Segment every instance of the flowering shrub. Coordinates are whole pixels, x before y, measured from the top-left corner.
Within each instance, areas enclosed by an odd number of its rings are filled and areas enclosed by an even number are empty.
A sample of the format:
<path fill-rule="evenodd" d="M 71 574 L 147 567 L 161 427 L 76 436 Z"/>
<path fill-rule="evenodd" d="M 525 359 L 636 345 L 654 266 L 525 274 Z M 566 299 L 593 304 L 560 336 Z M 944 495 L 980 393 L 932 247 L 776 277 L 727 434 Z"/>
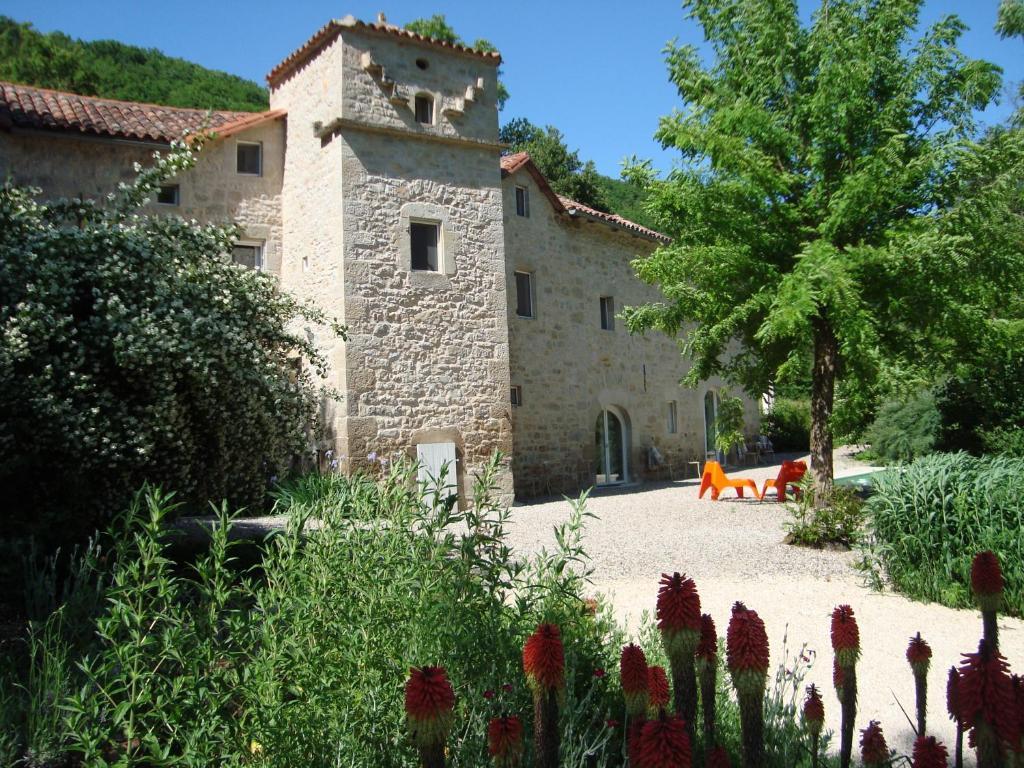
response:
<path fill-rule="evenodd" d="M 287 470 L 294 455 L 307 451 L 321 393 L 317 379 L 326 373 L 326 360 L 307 339 L 304 327 L 329 326 L 339 334 L 344 331 L 320 312 L 280 292 L 273 276 L 233 265 L 226 256 L 239 233 L 233 226 L 203 225 L 172 216 L 138 215 L 138 211 L 161 183 L 195 164 L 194 146 L 177 145 L 102 202 L 82 199 L 37 203 L 31 190 L 0 185 L 0 424 L 0 482 L 4 487 L 5 535 L 35 534 L 51 541 L 85 538 L 127 503 L 144 480 L 178 490 L 178 498 L 204 509 L 209 499 L 229 499 L 234 506 L 261 504 L 271 475 Z"/>

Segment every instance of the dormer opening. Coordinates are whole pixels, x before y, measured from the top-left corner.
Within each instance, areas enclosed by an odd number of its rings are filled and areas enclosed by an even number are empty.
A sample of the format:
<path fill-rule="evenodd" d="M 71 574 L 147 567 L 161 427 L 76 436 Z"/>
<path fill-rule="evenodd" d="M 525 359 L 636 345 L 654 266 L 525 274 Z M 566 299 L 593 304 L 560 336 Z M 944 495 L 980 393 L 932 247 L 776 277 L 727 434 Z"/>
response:
<path fill-rule="evenodd" d="M 432 125 L 434 121 L 434 100 L 432 96 L 428 94 L 422 93 L 415 96 L 415 118 L 416 122 L 427 125 Z"/>

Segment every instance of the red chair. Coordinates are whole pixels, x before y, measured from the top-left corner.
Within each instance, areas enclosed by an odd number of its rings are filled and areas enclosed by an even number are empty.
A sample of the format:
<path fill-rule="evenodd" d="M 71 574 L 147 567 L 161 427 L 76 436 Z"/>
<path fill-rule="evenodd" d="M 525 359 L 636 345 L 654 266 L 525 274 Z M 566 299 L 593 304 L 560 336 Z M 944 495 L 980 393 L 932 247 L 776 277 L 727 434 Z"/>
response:
<path fill-rule="evenodd" d="M 707 461 L 705 466 L 698 498 L 702 498 L 706 491 L 711 488 L 711 500 L 718 500 L 720 492 L 727 488 L 734 488 L 740 498 L 744 498 L 744 488 L 750 488 L 753 492 L 754 498 L 759 498 L 756 482 L 751 479 L 729 479 L 717 461 Z"/>
<path fill-rule="evenodd" d="M 778 476 L 774 479 L 767 479 L 759 497 L 763 500 L 769 488 L 776 488 L 778 501 L 786 501 L 786 492 L 787 486 L 791 486 L 795 496 L 799 499 L 801 492 L 798 484 L 806 472 L 807 468 L 806 463 L 802 461 L 782 461 Z"/>

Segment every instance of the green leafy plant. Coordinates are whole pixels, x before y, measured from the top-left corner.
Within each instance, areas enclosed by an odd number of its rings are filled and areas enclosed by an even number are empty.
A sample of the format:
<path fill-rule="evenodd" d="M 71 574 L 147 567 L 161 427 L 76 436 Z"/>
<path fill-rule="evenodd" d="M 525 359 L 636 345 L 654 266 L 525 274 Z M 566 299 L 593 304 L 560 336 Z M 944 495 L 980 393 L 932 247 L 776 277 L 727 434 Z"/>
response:
<path fill-rule="evenodd" d="M 867 433 L 867 439 L 875 456 L 885 462 L 907 462 L 933 451 L 940 429 L 940 416 L 933 394 L 923 390 L 905 402 L 889 401 L 882 406 Z"/>
<path fill-rule="evenodd" d="M 730 395 L 727 390 L 721 390 L 719 397 L 719 403 L 715 422 L 716 426 L 715 442 L 716 448 L 726 454 L 738 445 L 742 445 L 745 439 L 744 430 L 744 406 L 741 398 Z"/>
<path fill-rule="evenodd" d="M 863 542 L 866 566 L 880 582 L 886 575 L 896 589 L 916 599 L 931 600 L 955 607 L 969 607 L 971 558 L 976 551 L 992 550 L 1004 565 L 1006 610 L 1015 616 L 1024 613 L 1024 538 L 1020 533 L 1024 520 L 1024 459 L 1009 457 L 973 457 L 964 453 L 928 455 L 902 468 L 889 470 L 873 479 L 874 492 L 867 502 L 870 536 Z"/>
<path fill-rule="evenodd" d="M 806 451 L 810 444 L 810 400 L 800 399 L 779 398 L 773 403 L 771 411 L 766 414 L 763 420 L 763 430 L 772 441 L 773 446 L 776 450 L 791 451 Z"/>
<path fill-rule="evenodd" d="M 790 519 L 783 524 L 788 532 L 787 541 L 793 544 L 818 548 L 834 544 L 848 549 L 858 543 L 863 536 L 866 513 L 863 502 L 852 488 L 834 486 L 828 501 L 825 505 L 815 505 L 813 497 L 813 486 L 806 476 L 800 482 L 801 493 L 792 502 L 786 503 Z"/>

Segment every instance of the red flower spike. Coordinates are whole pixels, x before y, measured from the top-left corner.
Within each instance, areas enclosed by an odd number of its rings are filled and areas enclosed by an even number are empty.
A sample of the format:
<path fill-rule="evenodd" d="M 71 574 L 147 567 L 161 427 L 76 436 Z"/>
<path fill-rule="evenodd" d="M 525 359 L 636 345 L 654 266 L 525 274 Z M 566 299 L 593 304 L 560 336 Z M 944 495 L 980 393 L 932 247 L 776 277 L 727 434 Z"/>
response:
<path fill-rule="evenodd" d="M 991 551 L 987 550 L 977 553 L 973 560 L 971 570 L 971 580 L 972 590 L 982 611 L 999 609 L 1004 587 L 1004 582 L 998 557 Z"/>
<path fill-rule="evenodd" d="M 919 631 L 915 636 L 910 639 L 906 653 L 906 658 L 912 669 L 915 676 L 923 676 L 927 673 L 932 655 L 932 651 L 927 642 L 922 639 Z"/>
<path fill-rule="evenodd" d="M 878 721 L 872 720 L 867 727 L 861 731 L 861 757 L 865 768 L 871 768 L 889 765 L 890 757 L 888 747 Z"/>
<path fill-rule="evenodd" d="M 660 666 L 650 666 L 648 670 L 649 682 L 648 680 L 649 710 L 656 716 L 663 709 L 668 707 L 670 696 L 669 682 L 665 669 Z"/>
<path fill-rule="evenodd" d="M 647 711 L 649 696 L 649 674 L 646 658 L 641 648 L 635 644 L 631 643 L 623 647 L 620 659 L 620 679 L 627 710 L 631 717 L 644 717 Z"/>
<path fill-rule="evenodd" d="M 410 669 L 410 675 L 405 687 L 405 706 L 410 734 L 417 745 L 432 745 L 443 741 L 451 727 L 455 700 L 454 691 L 447 677 L 446 671 L 441 667 L 426 666 L 418 668 L 414 667 Z"/>
<path fill-rule="evenodd" d="M 986 641 L 981 640 L 977 654 L 963 654 L 964 659 L 959 670 L 959 682 L 957 686 L 957 711 L 964 729 L 973 729 L 980 723 L 986 723 L 1003 742 L 1013 745 L 1018 744 L 1020 739 L 1020 725 L 1016 715 L 1014 690 L 1005 658 L 996 651 L 991 651 Z"/>
<path fill-rule="evenodd" d="M 948 753 L 945 747 L 933 737 L 919 736 L 915 742 L 913 749 L 912 768 L 947 768 Z"/>
<path fill-rule="evenodd" d="M 959 722 L 960 718 L 959 707 L 958 702 L 959 698 L 958 694 L 959 684 L 959 674 L 955 666 L 951 666 L 947 677 L 946 698 L 947 711 L 949 718 L 955 722 Z"/>
<path fill-rule="evenodd" d="M 706 768 L 731 768 L 728 755 L 723 747 L 719 745 L 714 748 L 709 754 L 707 759 Z"/>
<path fill-rule="evenodd" d="M 847 669 L 854 666 L 860 653 L 859 632 L 853 610 L 849 605 L 842 605 L 835 608 L 832 615 L 831 630 L 831 639 L 833 648 L 840 667 Z"/>
<path fill-rule="evenodd" d="M 494 760 L 495 765 L 501 768 L 509 768 L 519 765 L 524 751 L 523 736 L 523 725 L 517 716 L 505 716 L 493 719 L 489 722 L 487 736 L 489 754 Z"/>
<path fill-rule="evenodd" d="M 727 666 L 739 695 L 751 695 L 763 693 L 765 686 L 769 661 L 769 645 L 764 624 L 755 611 L 747 609 L 742 603 L 735 603 L 727 631 L 726 646 Z"/>
<path fill-rule="evenodd" d="M 561 691 L 564 687 L 564 651 L 558 626 L 550 624 L 540 624 L 523 646 L 523 668 L 531 688 L 541 692 L 553 690 Z"/>
<path fill-rule="evenodd" d="M 657 626 L 661 632 L 667 653 L 670 658 L 682 659 L 693 655 L 701 636 L 701 607 L 700 598 L 693 580 L 676 572 L 671 576 L 662 573 L 656 606 Z"/>
<path fill-rule="evenodd" d="M 701 615 L 701 631 L 700 640 L 695 652 L 698 668 L 705 664 L 712 666 L 716 665 L 718 649 L 716 627 L 713 618 L 707 614 Z"/>
<path fill-rule="evenodd" d="M 814 684 L 807 687 L 807 696 L 804 703 L 802 712 L 805 725 L 812 736 L 820 735 L 823 726 L 825 713 L 822 699 L 818 690 Z"/>
<path fill-rule="evenodd" d="M 691 746 L 685 722 L 680 717 L 663 715 L 657 719 L 646 722 L 642 726 L 636 748 L 634 764 L 636 768 L 691 768 L 692 762 Z"/>
<path fill-rule="evenodd" d="M 838 659 L 833 658 L 833 685 L 839 699 L 842 700 L 842 691 L 845 680 L 845 675 L 839 664 Z"/>

